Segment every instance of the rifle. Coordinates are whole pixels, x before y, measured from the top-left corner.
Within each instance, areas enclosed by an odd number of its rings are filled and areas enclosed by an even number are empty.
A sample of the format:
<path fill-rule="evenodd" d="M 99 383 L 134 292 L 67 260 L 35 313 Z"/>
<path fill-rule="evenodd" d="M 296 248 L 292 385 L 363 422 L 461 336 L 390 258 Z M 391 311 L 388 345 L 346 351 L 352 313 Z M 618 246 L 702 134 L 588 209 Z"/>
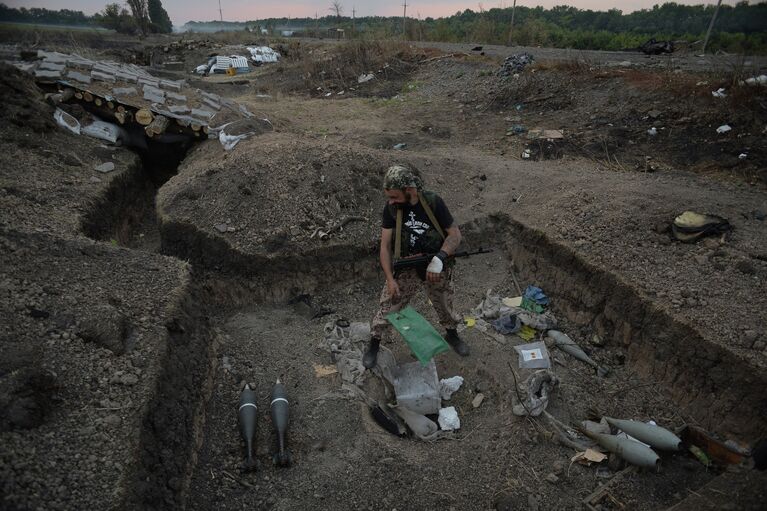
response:
<path fill-rule="evenodd" d="M 403 258 L 393 262 L 393 271 L 395 272 L 409 268 L 425 268 L 436 254 L 434 253 L 425 255 Z M 492 249 L 485 249 L 481 247 L 475 251 L 460 251 L 448 257 L 448 261 L 454 258 L 467 257 L 479 254 L 488 253 L 492 252 Z"/>

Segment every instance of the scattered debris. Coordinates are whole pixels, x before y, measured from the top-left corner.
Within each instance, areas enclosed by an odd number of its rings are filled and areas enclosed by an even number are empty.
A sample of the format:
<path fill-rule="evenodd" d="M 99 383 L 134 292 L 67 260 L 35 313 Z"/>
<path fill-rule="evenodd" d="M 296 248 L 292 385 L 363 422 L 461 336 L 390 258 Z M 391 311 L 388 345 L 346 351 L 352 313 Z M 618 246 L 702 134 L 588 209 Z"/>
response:
<path fill-rule="evenodd" d="M 382 407 L 377 403 L 373 403 L 369 408 L 372 416 L 376 423 L 380 425 L 383 429 L 396 436 L 402 437 L 408 434 L 402 422 L 396 414 L 389 413 L 388 407 Z"/>
<path fill-rule="evenodd" d="M 81 131 L 81 127 L 79 121 L 71 115 L 64 111 L 59 108 L 57 108 L 54 113 L 54 118 L 58 125 L 65 128 L 75 134 L 80 135 Z"/>
<path fill-rule="evenodd" d="M 476 394 L 472 401 L 472 404 L 473 408 L 477 408 L 481 405 L 484 400 L 485 397 L 483 393 L 480 393 Z"/>
<path fill-rule="evenodd" d="M 365 74 L 363 73 L 358 77 L 357 82 L 360 84 L 365 83 L 374 79 L 376 76 L 372 73 Z"/>
<path fill-rule="evenodd" d="M 681 439 L 702 463 L 702 459 L 709 459 L 721 464 L 726 465 L 731 464 L 736 465 L 742 463 L 745 457 L 744 453 L 738 452 L 723 442 L 716 439 L 706 431 L 698 427 L 691 425 L 687 425 L 681 432 Z M 701 456 L 693 451 L 693 447 L 700 449 L 704 456 Z"/>
<path fill-rule="evenodd" d="M 767 75 L 761 75 L 749 78 L 740 83 L 743 84 L 754 86 L 756 85 L 767 86 Z"/>
<path fill-rule="evenodd" d="M 491 322 L 492 326 L 501 334 L 508 335 L 518 332 L 522 327 L 522 323 L 519 317 L 513 314 L 506 314 Z"/>
<path fill-rule="evenodd" d="M 247 49 L 251 55 L 251 59 L 257 66 L 266 63 L 274 63 L 278 62 L 281 56 L 277 51 L 267 46 L 261 46 L 257 47 L 247 47 Z"/>
<path fill-rule="evenodd" d="M 391 369 L 392 383 L 393 384 L 398 405 L 403 406 L 415 412 L 423 414 L 433 414 L 438 412 L 441 406 L 440 390 L 441 388 L 433 358 L 425 367 L 418 362 L 402 364 Z"/>
<path fill-rule="evenodd" d="M 639 47 L 639 50 L 648 55 L 658 55 L 666 53 L 673 53 L 674 49 L 674 43 L 670 41 L 656 41 L 655 38 L 651 38 L 646 42 Z"/>
<path fill-rule="evenodd" d="M 725 98 L 726 96 L 725 89 L 723 88 L 719 88 L 718 90 L 714 91 L 712 91 L 712 96 L 716 98 Z"/>
<path fill-rule="evenodd" d="M 456 376 L 440 380 L 440 395 L 441 399 L 446 400 L 450 400 L 453 394 L 461 387 L 464 382 L 464 378 L 460 376 Z"/>
<path fill-rule="evenodd" d="M 729 125 L 725 124 L 726 125 L 722 125 L 717 128 L 716 131 L 719 134 L 723 134 L 728 132 L 732 130 L 732 129 Z"/>
<path fill-rule="evenodd" d="M 739 160 L 745 160 L 748 156 L 748 154 L 746 153 L 740 153 L 738 156 Z"/>
<path fill-rule="evenodd" d="M 393 149 L 398 150 L 404 150 L 407 146 L 407 144 L 405 143 L 398 143 L 393 146 Z"/>
<path fill-rule="evenodd" d="M 671 227 L 673 237 L 679 241 L 689 243 L 697 241 L 704 236 L 723 234 L 733 229 L 727 219 L 714 215 L 697 213 L 692 211 L 685 211 L 674 219 Z"/>
<path fill-rule="evenodd" d="M 128 138 L 128 136 L 124 129 L 114 124 L 98 120 L 96 120 L 85 126 L 81 127 L 80 132 L 81 134 L 106 141 L 115 144 Z"/>
<path fill-rule="evenodd" d="M 608 481 L 604 484 L 598 485 L 596 490 L 583 499 L 582 504 L 585 510 L 590 511 L 595 511 L 605 509 L 622 509 L 626 506 L 619 502 L 610 492 L 625 478 L 636 470 L 636 466 L 630 465 L 616 474 Z"/>
<path fill-rule="evenodd" d="M 112 162 L 105 162 L 94 167 L 95 170 L 102 173 L 108 173 L 114 170 L 116 165 Z"/>
<path fill-rule="evenodd" d="M 527 344 L 514 346 L 519 356 L 519 367 L 527 369 L 544 369 L 550 367 L 550 360 L 548 352 L 544 343 L 542 342 L 535 342 Z"/>
<path fill-rule="evenodd" d="M 524 126 L 519 124 L 515 124 L 507 129 L 506 134 L 508 136 L 514 135 L 518 135 L 526 132 L 527 130 Z"/>
<path fill-rule="evenodd" d="M 320 378 L 334 374 L 338 373 L 336 366 L 322 365 L 314 363 L 313 366 L 315 373 L 315 377 Z"/>
<path fill-rule="evenodd" d="M 576 462 L 582 465 L 590 465 L 593 463 L 601 463 L 607 459 L 607 455 L 596 450 L 590 448 L 578 453 L 569 460 L 572 462 Z"/>
<path fill-rule="evenodd" d="M 543 129 L 535 128 L 537 129 L 532 129 L 527 132 L 527 138 L 531 140 L 543 139 L 550 140 L 554 140 L 563 139 L 564 135 L 562 130 L 557 130 Z"/>
<path fill-rule="evenodd" d="M 418 439 L 431 440 L 439 431 L 438 425 L 424 415 L 415 412 L 399 404 L 391 409 L 403 420 L 404 420 L 408 427 Z"/>
<path fill-rule="evenodd" d="M 554 373 L 548 370 L 539 370 L 532 374 L 528 379 L 526 383 L 527 391 L 527 397 L 521 402 L 513 405 L 512 412 L 518 416 L 538 416 L 545 410 L 548 405 L 550 395 L 559 383 L 559 380 Z"/>
<path fill-rule="evenodd" d="M 438 422 L 441 429 L 447 431 L 451 431 L 460 429 L 460 419 L 454 406 L 450 406 L 439 410 Z"/>
<path fill-rule="evenodd" d="M 498 76 L 502 78 L 507 78 L 516 73 L 521 73 L 530 64 L 534 62 L 534 56 L 526 52 L 517 54 L 513 54 L 507 57 L 498 72 Z"/>
<path fill-rule="evenodd" d="M 656 136 L 658 132 L 656 128 L 655 127 L 651 127 L 651 128 L 647 130 L 647 134 L 651 136 Z"/>

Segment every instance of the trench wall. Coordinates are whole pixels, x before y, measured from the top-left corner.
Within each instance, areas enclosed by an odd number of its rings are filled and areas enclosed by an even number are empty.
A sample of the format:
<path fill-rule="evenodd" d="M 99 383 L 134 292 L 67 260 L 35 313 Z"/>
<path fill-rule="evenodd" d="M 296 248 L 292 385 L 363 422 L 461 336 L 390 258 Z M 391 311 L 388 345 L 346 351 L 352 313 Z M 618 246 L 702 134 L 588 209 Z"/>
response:
<path fill-rule="evenodd" d="M 128 486 L 127 495 L 122 507 L 126 509 L 179 509 L 184 507 L 192 472 L 196 464 L 197 454 L 201 445 L 206 405 L 212 390 L 215 350 L 215 337 L 211 329 L 205 307 L 205 300 L 190 273 L 188 281 L 175 298 L 173 308 L 166 324 L 167 336 L 164 342 L 165 348 L 157 364 L 161 368 L 152 397 L 144 411 L 139 447 Z"/>
<path fill-rule="evenodd" d="M 229 304 L 273 302 L 283 303 L 299 294 L 314 292 L 322 286 L 333 286 L 371 278 L 379 271 L 376 257 L 371 249 L 351 246 L 337 246 L 309 251 L 296 251 L 286 256 L 268 256 L 246 254 L 237 250 L 222 238 L 200 231 L 196 226 L 168 220 L 161 217 L 160 224 L 163 253 L 188 260 L 197 268 L 216 271 L 217 276 L 234 278 L 238 284 L 228 289 L 218 288 L 211 298 L 218 303 Z"/>
<path fill-rule="evenodd" d="M 513 263 L 514 269 L 524 281 L 537 283 L 554 299 L 557 312 L 579 327 L 588 327 L 610 342 L 619 344 L 627 351 L 626 364 L 647 382 L 657 382 L 658 387 L 705 428 L 720 435 L 750 443 L 767 434 L 767 393 L 767 371 L 732 350 L 708 340 L 691 324 L 671 315 L 658 304 L 642 296 L 628 282 L 588 262 L 569 247 L 550 239 L 541 231 L 524 226 L 503 215 L 496 215 L 484 221 L 483 231 L 506 233 L 506 249 Z"/>
<path fill-rule="evenodd" d="M 103 192 L 91 202 L 81 220 L 81 229 L 85 235 L 95 240 L 108 241 L 113 239 L 121 243 L 127 240 L 132 225 L 138 222 L 142 213 L 141 209 L 144 205 L 140 199 L 150 197 L 153 189 L 151 182 L 147 179 L 139 158 L 135 158 L 133 163 L 119 175 L 112 178 Z"/>

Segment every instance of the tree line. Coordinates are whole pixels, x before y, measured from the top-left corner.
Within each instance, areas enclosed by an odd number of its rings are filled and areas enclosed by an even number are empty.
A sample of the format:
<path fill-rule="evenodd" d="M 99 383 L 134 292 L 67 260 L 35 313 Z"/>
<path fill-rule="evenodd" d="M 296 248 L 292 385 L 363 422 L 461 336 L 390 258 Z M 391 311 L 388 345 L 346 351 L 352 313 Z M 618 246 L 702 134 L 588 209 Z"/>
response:
<path fill-rule="evenodd" d="M 172 23 L 167 12 L 162 5 L 161 0 L 126 0 L 126 4 L 111 3 L 106 5 L 104 10 L 92 16 L 86 16 L 83 12 L 66 9 L 60 10 L 51 10 L 43 8 L 11 8 L 0 2 L 0 22 L 29 23 L 52 25 L 75 26 L 89 26 L 106 28 L 129 34 L 170 33 L 173 29 Z"/>
<path fill-rule="evenodd" d="M 273 18 L 239 22 L 188 22 L 184 28 L 197 31 L 255 29 L 266 28 L 270 34 L 279 35 L 282 27 L 299 29 L 298 34 L 311 36 L 327 34 L 326 28 L 343 28 L 347 37 L 390 38 L 405 38 L 411 40 L 490 44 L 508 44 L 582 49 L 615 50 L 635 48 L 649 39 L 684 41 L 691 43 L 702 40 L 715 9 L 713 5 L 683 5 L 672 2 L 625 14 L 621 10 L 595 11 L 566 6 L 550 8 L 518 6 L 514 14 L 514 26 L 511 30 L 512 8 L 465 10 L 444 18 L 407 19 L 403 29 L 402 18 L 369 16 L 354 19 L 344 15 L 342 2 L 334 1 L 330 6 L 330 15 L 318 18 Z M 83 24 L 104 27 L 127 33 L 171 32 L 173 26 L 160 0 L 127 0 L 127 4 L 109 3 L 102 12 L 90 17 L 79 11 L 30 8 L 12 9 L 0 3 L 0 21 L 9 21 L 72 25 Z M 730 52 L 767 54 L 767 2 L 753 3 L 744 1 L 732 6 L 722 5 L 708 48 Z"/>

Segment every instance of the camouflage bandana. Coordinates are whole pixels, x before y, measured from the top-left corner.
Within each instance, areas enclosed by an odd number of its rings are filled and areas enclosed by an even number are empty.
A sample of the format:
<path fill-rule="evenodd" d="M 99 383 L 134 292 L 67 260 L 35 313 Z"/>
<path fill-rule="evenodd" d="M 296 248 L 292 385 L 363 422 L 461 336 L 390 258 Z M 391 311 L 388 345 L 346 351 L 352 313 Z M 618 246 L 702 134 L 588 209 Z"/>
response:
<path fill-rule="evenodd" d="M 409 168 L 403 165 L 396 164 L 388 168 L 385 174 L 382 187 L 386 190 L 403 190 L 409 187 L 414 187 L 419 190 L 423 189 L 423 182 L 419 172 L 417 170 Z"/>

